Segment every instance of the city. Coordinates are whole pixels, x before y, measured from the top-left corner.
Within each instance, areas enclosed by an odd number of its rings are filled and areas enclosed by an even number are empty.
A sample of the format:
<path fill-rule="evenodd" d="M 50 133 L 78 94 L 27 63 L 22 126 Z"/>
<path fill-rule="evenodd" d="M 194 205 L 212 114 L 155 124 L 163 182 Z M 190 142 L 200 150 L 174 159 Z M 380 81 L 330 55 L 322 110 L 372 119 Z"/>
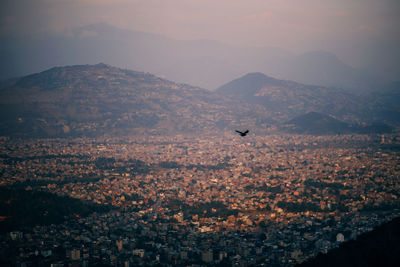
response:
<path fill-rule="evenodd" d="M 111 0 L 92 1 L 1 0 L 0 8 L 0 267 L 184 266 L 355 267 L 397 266 L 400 258 L 400 39 L 399 1 L 329 1 L 307 0 L 299 1 L 195 0 L 143 1 Z"/>
<path fill-rule="evenodd" d="M 80 200 L 109 208 L 86 216 L 67 216 L 62 223 L 24 227 L 1 234 L 1 260 L 9 265 L 26 266 L 36 265 L 45 266 L 176 266 L 292 266 L 331 249 L 400 215 L 399 152 L 400 138 L 397 134 L 379 135 L 342 135 L 320 136 L 273 134 L 261 136 L 251 134 L 243 138 L 233 133 L 225 133 L 220 135 L 198 136 L 183 135 L 167 136 L 145 136 L 61 139 L 15 139 L 4 137 L 0 139 L 0 169 L 2 176 L 0 183 L 3 188 L 21 188 L 28 191 L 39 191 Z M 0 222 L 8 219 L 2 216 Z"/>

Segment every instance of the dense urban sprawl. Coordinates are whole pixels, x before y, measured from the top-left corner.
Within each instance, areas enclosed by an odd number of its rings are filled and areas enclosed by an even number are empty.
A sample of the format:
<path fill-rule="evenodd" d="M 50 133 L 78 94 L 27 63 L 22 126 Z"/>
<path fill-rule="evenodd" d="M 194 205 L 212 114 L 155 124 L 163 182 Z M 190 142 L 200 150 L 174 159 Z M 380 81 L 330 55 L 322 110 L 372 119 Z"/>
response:
<path fill-rule="evenodd" d="M 1 234 L 1 256 L 6 257 L 10 263 L 20 266 L 38 265 L 43 266 L 134 266 L 138 265 L 155 266 L 189 265 L 290 266 L 327 251 L 345 241 L 356 238 L 360 233 L 371 230 L 378 225 L 400 215 L 400 138 L 395 135 L 348 135 L 326 136 L 278 135 L 240 137 L 228 133 L 220 136 L 142 136 L 126 138 L 96 138 L 16 140 L 8 138 L 0 138 L 0 185 L 7 188 L 22 187 L 26 190 L 46 191 L 61 196 L 68 196 L 85 202 L 112 206 L 111 211 L 92 214 L 86 217 L 70 216 L 62 224 L 40 225 Z"/>

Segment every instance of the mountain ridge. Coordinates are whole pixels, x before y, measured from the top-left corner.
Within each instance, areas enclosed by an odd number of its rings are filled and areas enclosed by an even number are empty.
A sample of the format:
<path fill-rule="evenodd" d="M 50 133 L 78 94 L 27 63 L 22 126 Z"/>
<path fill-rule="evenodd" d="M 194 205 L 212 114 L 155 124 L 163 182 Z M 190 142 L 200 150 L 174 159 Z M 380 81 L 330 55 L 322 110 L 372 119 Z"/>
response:
<path fill-rule="evenodd" d="M 296 117 L 285 123 L 286 127 L 286 130 L 289 130 L 289 132 L 303 133 L 310 134 L 339 134 L 350 133 L 351 131 L 350 125 L 334 118 L 333 117 L 316 112 L 309 112 L 309 113 Z"/>
<path fill-rule="evenodd" d="M 243 123 L 253 127 L 263 119 L 268 120 L 268 116 L 261 107 L 252 107 L 248 105 L 238 105 L 237 101 L 224 98 L 219 96 L 215 93 L 193 86 L 175 83 L 156 76 L 152 74 L 122 69 L 103 64 L 94 65 L 79 65 L 53 68 L 42 72 L 23 77 L 17 81 L 15 85 L 0 91 L 0 134 L 6 135 L 59 136 L 83 135 L 94 136 L 105 134 L 121 134 L 126 135 L 144 132 L 151 132 L 155 134 L 161 134 L 181 132 L 195 132 L 201 129 L 222 129 Z"/>
<path fill-rule="evenodd" d="M 288 80 L 282 80 L 271 77 L 259 72 L 244 75 L 229 82 L 216 89 L 217 93 L 244 103 L 261 105 L 278 118 L 276 119 L 282 122 L 287 121 L 297 116 L 314 111 L 323 114 L 330 115 L 340 120 L 349 124 L 369 124 L 384 123 L 395 126 L 400 125 L 400 107 L 396 99 L 400 99 L 400 91 L 397 83 L 392 83 L 387 86 L 387 89 L 377 92 L 361 95 L 353 94 L 342 89 L 311 85 L 304 84 Z"/>
<path fill-rule="evenodd" d="M 392 114 L 396 126 L 397 116 L 392 112 L 399 108 L 396 103 L 386 106 L 387 99 L 391 99 L 391 90 L 388 96 L 375 97 L 376 101 L 373 103 L 340 90 L 336 90 L 323 87 L 300 84 L 292 81 L 276 79 L 258 72 L 248 74 L 232 81 L 215 92 L 185 84 L 173 82 L 149 73 L 123 69 L 101 63 L 93 65 L 79 65 L 56 67 L 20 78 L 9 86 L 0 90 L 0 135 L 23 136 L 89 136 L 110 135 L 195 133 L 208 131 L 213 132 L 238 128 L 244 128 L 269 132 L 277 128 L 285 130 L 280 125 L 298 116 L 312 112 L 330 115 L 348 124 L 355 125 L 362 123 L 371 124 L 377 122 L 385 122 L 386 114 Z M 380 129 L 389 129 L 385 124 L 376 124 L 368 128 L 352 127 L 360 133 L 375 132 Z M 307 129 L 301 133 L 311 133 Z"/>
<path fill-rule="evenodd" d="M 337 57 L 327 56 L 332 54 L 327 52 L 307 53 L 296 55 L 287 50 L 270 47 L 235 47 L 215 41 L 194 40 L 186 41 L 176 40 L 156 34 L 122 29 L 107 24 L 99 23 L 72 29 L 63 33 L 18 37 L 4 41 L 0 56 L 3 59 L 0 64 L 1 79 L 24 75 L 46 69 L 56 65 L 94 64 L 100 61 L 113 65 L 149 72 L 173 80 L 195 85 L 209 89 L 213 89 L 241 74 L 257 71 L 268 73 L 273 76 L 305 83 L 329 86 L 350 88 L 354 91 L 361 92 L 372 89 L 366 87 L 374 83 L 375 79 L 361 71 L 354 73 L 353 68 L 341 62 L 339 65 Z M 317 59 L 322 63 L 315 66 L 311 63 Z M 14 62 L 11 66 L 6 62 Z M 323 71 L 327 75 L 320 75 Z"/>
<path fill-rule="evenodd" d="M 286 121 L 293 117 L 313 111 L 321 113 L 334 115 L 345 121 L 354 122 L 358 121 L 362 115 L 359 111 L 361 106 L 362 100 L 351 94 L 342 90 L 312 85 L 307 85 L 287 80 L 281 80 L 270 77 L 260 73 L 248 74 L 238 78 L 218 88 L 216 92 L 220 94 L 246 103 L 262 105 L 271 112 L 280 117 L 281 121 Z"/>
<path fill-rule="evenodd" d="M 351 124 L 346 123 L 335 118 L 334 117 L 316 112 L 310 112 L 294 118 L 280 125 L 280 129 L 285 132 L 301 134 L 321 135 L 344 134 L 376 134 L 391 133 L 393 130 L 393 128 L 386 124 L 382 123 L 375 123 L 367 125 Z"/>

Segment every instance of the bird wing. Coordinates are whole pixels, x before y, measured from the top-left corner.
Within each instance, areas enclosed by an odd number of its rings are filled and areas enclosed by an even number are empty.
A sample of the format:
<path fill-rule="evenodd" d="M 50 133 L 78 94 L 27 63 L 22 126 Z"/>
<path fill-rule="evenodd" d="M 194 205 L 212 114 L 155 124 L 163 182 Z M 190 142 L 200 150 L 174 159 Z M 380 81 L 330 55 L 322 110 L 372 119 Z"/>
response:
<path fill-rule="evenodd" d="M 234 131 L 238 133 L 240 134 L 243 134 L 243 132 L 236 130 Z"/>
<path fill-rule="evenodd" d="M 249 130 L 247 130 L 243 133 L 245 134 L 249 133 Z"/>

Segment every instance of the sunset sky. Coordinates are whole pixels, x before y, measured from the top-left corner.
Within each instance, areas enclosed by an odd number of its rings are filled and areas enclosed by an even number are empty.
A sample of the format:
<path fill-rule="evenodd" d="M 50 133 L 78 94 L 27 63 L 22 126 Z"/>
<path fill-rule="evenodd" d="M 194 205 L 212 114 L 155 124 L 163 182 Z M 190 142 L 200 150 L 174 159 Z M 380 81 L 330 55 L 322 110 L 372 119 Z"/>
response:
<path fill-rule="evenodd" d="M 356 67 L 370 67 L 374 65 L 385 65 L 394 68 L 400 74 L 399 66 L 400 28 L 400 2 L 396 0 L 337 0 L 333 1 L 311 0 L 296 1 L 292 0 L 112 0 L 2 0 L 0 5 L 0 35 L 2 39 L 17 34 L 37 34 L 49 32 L 63 32 L 75 27 L 102 22 L 121 28 L 149 32 L 163 35 L 171 38 L 188 40 L 199 39 L 216 40 L 233 45 L 244 46 L 273 46 L 287 49 L 297 54 L 313 50 L 326 50 L 334 53 L 346 63 Z"/>

